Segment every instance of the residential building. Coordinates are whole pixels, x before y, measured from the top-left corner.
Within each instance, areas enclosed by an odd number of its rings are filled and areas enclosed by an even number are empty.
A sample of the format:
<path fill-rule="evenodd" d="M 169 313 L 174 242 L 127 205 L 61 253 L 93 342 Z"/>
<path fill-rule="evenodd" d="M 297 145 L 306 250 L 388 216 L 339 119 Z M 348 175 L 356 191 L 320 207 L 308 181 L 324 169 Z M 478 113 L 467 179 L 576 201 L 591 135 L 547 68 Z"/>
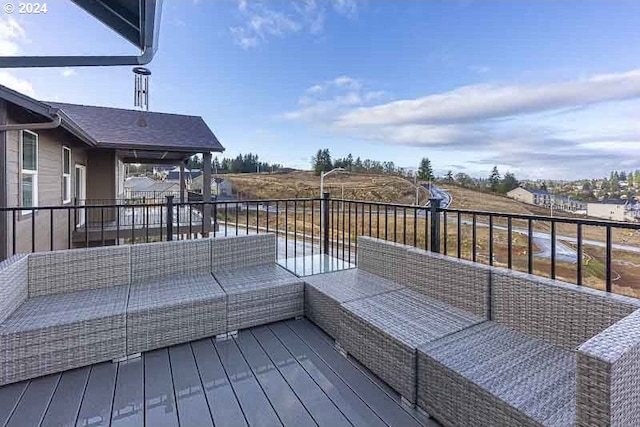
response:
<path fill-rule="evenodd" d="M 587 215 L 593 217 L 616 221 L 635 221 L 640 220 L 640 203 L 617 199 L 605 199 L 598 203 L 588 203 L 587 210 Z"/>
<path fill-rule="evenodd" d="M 213 178 L 211 183 L 212 193 L 218 196 L 233 196 L 233 188 L 231 183 L 229 180 L 219 177 Z M 193 181 L 190 188 L 192 191 L 201 192 L 203 183 L 203 177 L 198 175 Z"/>
<path fill-rule="evenodd" d="M 124 165 L 128 163 L 165 164 L 175 165 L 182 164 L 191 156 L 199 153 L 210 162 L 212 152 L 222 152 L 224 148 L 201 117 L 39 101 L 0 85 L 0 138 L 0 259 L 4 259 L 7 253 L 66 248 L 74 245 L 75 238 L 68 230 L 68 224 L 73 223 L 74 232 L 92 226 L 92 217 L 87 218 L 84 209 L 75 210 L 71 209 L 45 210 L 45 206 L 84 206 L 116 199 L 125 192 L 125 176 Z M 103 223 L 115 220 L 116 209 L 100 209 L 95 211 Z"/>
<path fill-rule="evenodd" d="M 519 201 L 525 203 L 541 206 L 549 207 L 551 204 L 551 194 L 547 190 L 541 189 L 527 189 L 523 187 L 519 187 L 515 189 L 507 192 L 507 196 Z"/>

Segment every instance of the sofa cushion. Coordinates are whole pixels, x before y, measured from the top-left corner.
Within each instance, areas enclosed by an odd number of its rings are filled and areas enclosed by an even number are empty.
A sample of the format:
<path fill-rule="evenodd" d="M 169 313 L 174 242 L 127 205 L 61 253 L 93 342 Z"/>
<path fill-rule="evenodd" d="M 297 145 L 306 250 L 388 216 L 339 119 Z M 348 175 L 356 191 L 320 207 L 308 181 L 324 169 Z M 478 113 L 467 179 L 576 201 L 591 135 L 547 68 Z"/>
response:
<path fill-rule="evenodd" d="M 311 320 L 336 340 L 340 341 L 342 311 L 340 307 L 341 303 L 347 302 L 376 295 L 395 290 L 401 289 L 401 286 L 393 282 L 358 269 L 351 269 L 342 271 L 311 276 L 305 278 L 305 316 Z"/>
<path fill-rule="evenodd" d="M 575 395 L 576 361 L 575 353 L 550 344 L 493 322 L 485 322 L 422 346 L 418 350 L 418 404 L 446 424 L 483 425 L 502 419 L 525 420 L 547 426 L 562 426 L 573 425 L 575 418 Z"/>
<path fill-rule="evenodd" d="M 485 318 L 489 319 L 490 295 L 490 267 L 468 261 L 417 249 L 408 250 L 406 263 L 407 273 L 407 286 L 428 296 Z"/>
<path fill-rule="evenodd" d="M 125 314 L 129 286 L 125 285 L 29 298 L 0 325 L 0 383 L 7 383 L 123 357 L 126 353 L 125 324 Z"/>
<path fill-rule="evenodd" d="M 183 275 L 188 276 L 206 275 L 210 273 L 210 239 L 197 239 L 193 240 L 185 240 L 131 245 L 132 284 L 152 282 Z"/>
<path fill-rule="evenodd" d="M 226 332 L 226 295 L 211 274 L 194 276 L 178 276 L 131 286 L 127 314 L 127 353 L 132 354 L 212 336 Z"/>
<path fill-rule="evenodd" d="M 14 312 L 28 297 L 28 259 L 27 255 L 14 255 L 8 259 L 0 262 L 0 323 Z"/>
<path fill-rule="evenodd" d="M 110 246 L 108 247 L 89 248 L 78 250 L 65 250 L 49 252 L 42 252 L 29 254 L 29 297 L 33 297 L 68 292 L 74 292 L 105 287 L 125 285 L 130 284 L 130 246 Z"/>
<path fill-rule="evenodd" d="M 211 268 L 213 273 L 224 270 L 231 270 L 268 264 L 276 262 L 276 236 L 272 232 L 267 234 L 221 237 L 217 237 L 211 240 Z"/>
<path fill-rule="evenodd" d="M 415 352 L 417 347 L 464 329 L 485 320 L 483 318 L 448 305 L 440 301 L 429 298 L 423 294 L 410 289 L 402 289 L 344 303 L 341 307 L 344 311 L 341 335 L 341 344 L 343 348 L 389 384 L 404 397 L 411 402 L 415 402 Z"/>
<path fill-rule="evenodd" d="M 218 270 L 214 276 L 227 295 L 227 326 L 228 332 L 304 315 L 304 282 L 296 276 L 275 264 L 267 264 L 237 269 Z"/>
<path fill-rule="evenodd" d="M 610 294 L 582 286 L 578 286 L 523 273 L 504 269 L 495 269 L 492 273 L 492 308 L 491 312 L 493 320 L 511 328 L 569 350 L 573 350 L 608 327 L 640 308 L 640 300 L 619 295 Z"/>

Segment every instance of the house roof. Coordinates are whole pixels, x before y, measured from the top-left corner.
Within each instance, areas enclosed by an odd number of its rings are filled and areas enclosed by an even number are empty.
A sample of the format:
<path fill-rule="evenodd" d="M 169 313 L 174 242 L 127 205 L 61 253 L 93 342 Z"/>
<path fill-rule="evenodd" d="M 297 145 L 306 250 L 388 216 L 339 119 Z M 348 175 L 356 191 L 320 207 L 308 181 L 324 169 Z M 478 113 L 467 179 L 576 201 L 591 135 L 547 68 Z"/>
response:
<path fill-rule="evenodd" d="M 133 110 L 52 102 L 46 102 L 51 106 L 59 109 L 92 137 L 100 147 L 119 148 L 159 149 L 167 151 L 224 151 L 223 147 L 201 117 L 195 116 Z"/>
<path fill-rule="evenodd" d="M 550 194 L 547 190 L 541 189 L 527 189 L 530 193 L 538 195 L 548 195 Z"/>
<path fill-rule="evenodd" d="M 171 170 L 167 175 L 165 179 L 168 181 L 174 181 L 179 180 L 180 173 L 178 168 Z M 196 169 L 192 169 L 190 170 L 186 168 L 185 169 L 185 175 L 189 178 L 194 179 L 198 177 L 202 174 L 202 171 Z"/>
<path fill-rule="evenodd" d="M 121 150 L 124 157 L 133 160 L 169 160 L 184 159 L 195 153 L 210 152 L 223 152 L 224 148 L 202 118 L 198 116 L 184 115 L 104 107 L 40 101 L 0 85 L 0 98 L 36 114 L 43 120 L 52 120 L 57 116 L 61 116 L 61 126 L 87 144 L 99 148 L 110 148 Z"/>

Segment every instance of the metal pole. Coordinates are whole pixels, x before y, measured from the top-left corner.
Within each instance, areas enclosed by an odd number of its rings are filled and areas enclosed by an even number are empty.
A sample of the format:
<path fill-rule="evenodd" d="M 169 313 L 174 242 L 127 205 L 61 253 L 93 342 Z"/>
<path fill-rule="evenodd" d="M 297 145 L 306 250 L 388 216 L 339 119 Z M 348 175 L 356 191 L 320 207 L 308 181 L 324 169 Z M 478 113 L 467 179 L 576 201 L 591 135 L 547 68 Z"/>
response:
<path fill-rule="evenodd" d="M 440 218 L 439 214 L 440 202 L 441 200 L 438 198 L 431 198 L 430 201 L 431 230 L 431 251 L 436 253 L 440 253 Z"/>
<path fill-rule="evenodd" d="M 166 214 L 167 218 L 167 241 L 173 241 L 173 213 L 174 201 L 173 203 L 174 195 L 166 195 L 167 203 L 166 208 L 167 210 Z"/>
<path fill-rule="evenodd" d="M 323 239 L 324 243 L 323 252 L 325 255 L 329 255 L 329 230 L 327 225 L 329 222 L 329 203 L 330 193 L 326 192 L 327 193 L 323 193 L 322 202 L 322 214 L 321 218 L 323 218 L 323 225 L 321 225 L 321 231 L 323 234 Z"/>

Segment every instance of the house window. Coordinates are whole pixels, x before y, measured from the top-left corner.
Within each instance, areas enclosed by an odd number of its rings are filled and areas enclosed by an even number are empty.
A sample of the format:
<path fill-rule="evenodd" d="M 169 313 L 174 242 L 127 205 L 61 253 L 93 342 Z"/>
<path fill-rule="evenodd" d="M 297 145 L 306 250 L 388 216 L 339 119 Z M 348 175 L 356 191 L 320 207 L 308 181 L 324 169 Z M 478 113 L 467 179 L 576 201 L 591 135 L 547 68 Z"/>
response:
<path fill-rule="evenodd" d="M 21 180 L 20 184 L 21 196 L 21 207 L 34 207 L 38 205 L 38 135 L 24 129 L 21 133 Z M 31 211 L 23 211 L 24 215 Z"/>
<path fill-rule="evenodd" d="M 71 174 L 70 170 L 71 166 L 71 150 L 67 147 L 62 146 L 62 167 L 63 199 L 63 203 L 67 203 L 71 202 Z"/>

